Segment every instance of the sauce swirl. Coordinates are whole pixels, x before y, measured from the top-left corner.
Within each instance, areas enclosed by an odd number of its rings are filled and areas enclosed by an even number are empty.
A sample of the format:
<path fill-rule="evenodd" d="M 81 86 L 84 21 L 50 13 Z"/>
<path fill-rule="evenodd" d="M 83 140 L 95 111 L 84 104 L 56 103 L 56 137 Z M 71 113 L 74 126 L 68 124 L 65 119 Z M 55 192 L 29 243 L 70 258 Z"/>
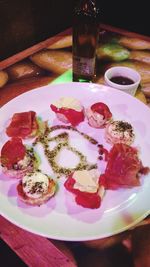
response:
<path fill-rule="evenodd" d="M 86 156 L 84 155 L 74 147 L 72 147 L 69 143 L 69 133 L 65 132 L 63 132 L 53 137 L 51 137 L 51 133 L 57 130 L 65 130 L 74 131 L 78 133 L 84 138 L 94 145 L 98 145 L 98 141 L 86 134 L 71 126 L 60 125 L 56 125 L 49 128 L 47 124 L 44 134 L 42 134 L 37 138 L 33 144 L 34 147 L 37 143 L 41 143 L 44 149 L 44 152 L 47 159 L 54 173 L 55 173 L 59 176 L 65 175 L 66 176 L 77 170 L 88 170 L 95 169 L 97 168 L 97 164 L 92 164 L 88 162 Z M 63 167 L 58 164 L 56 159 L 60 152 L 60 151 L 65 148 L 69 151 L 73 152 L 74 154 L 78 156 L 79 160 L 79 163 L 73 168 L 69 168 Z M 49 143 L 55 141 L 57 144 L 54 149 L 50 149 L 49 147 Z"/>

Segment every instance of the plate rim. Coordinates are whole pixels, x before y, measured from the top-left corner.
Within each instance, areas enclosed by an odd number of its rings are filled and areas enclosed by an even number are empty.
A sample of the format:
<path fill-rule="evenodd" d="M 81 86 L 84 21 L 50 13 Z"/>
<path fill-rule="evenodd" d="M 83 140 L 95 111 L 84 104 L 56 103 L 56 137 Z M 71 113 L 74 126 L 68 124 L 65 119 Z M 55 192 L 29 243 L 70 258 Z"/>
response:
<path fill-rule="evenodd" d="M 94 237 L 89 238 L 88 236 L 87 240 L 85 237 L 81 238 L 77 238 L 77 240 L 75 238 L 71 238 L 63 237 L 65 238 L 60 238 L 60 236 L 49 236 L 41 233 L 37 233 L 37 231 L 31 230 L 28 227 L 24 226 L 20 226 L 20 225 L 17 221 L 12 219 L 10 220 L 10 217 L 2 213 L 1 215 L 16 225 L 21 228 L 35 234 L 39 234 L 41 236 L 53 239 L 65 241 L 82 241 L 93 240 L 100 239 L 106 237 L 112 236 L 119 233 L 123 232 L 133 227 L 142 220 L 150 214 L 150 210 L 149 210 L 139 217 L 134 221 L 128 225 L 127 225 L 123 228 L 117 230 L 110 234 L 111 233 L 107 233 L 109 234 L 101 237 Z M 0 112 L 8 105 L 9 105 L 16 100 L 25 95 L 29 95 L 35 91 L 45 88 L 46 90 L 50 88 L 51 86 L 56 87 L 68 86 L 73 84 L 76 85 L 84 86 L 88 87 L 88 91 L 90 86 L 95 86 L 102 89 L 107 90 L 115 91 L 115 93 L 118 92 L 118 89 L 115 89 L 108 86 L 97 84 L 92 84 L 73 82 L 68 82 L 70 83 L 53 84 L 49 84 L 44 86 L 38 87 L 19 95 L 9 101 L 0 108 Z M 144 108 L 150 112 L 149 108 L 143 103 L 138 99 L 129 95 L 128 96 L 128 97 L 133 99 L 138 103 L 142 104 Z M 119 94 L 123 96 L 127 94 L 119 90 Z M 1 208 L 0 211 L 1 213 Z M 1 195 L 1 191 L 0 193 Z"/>

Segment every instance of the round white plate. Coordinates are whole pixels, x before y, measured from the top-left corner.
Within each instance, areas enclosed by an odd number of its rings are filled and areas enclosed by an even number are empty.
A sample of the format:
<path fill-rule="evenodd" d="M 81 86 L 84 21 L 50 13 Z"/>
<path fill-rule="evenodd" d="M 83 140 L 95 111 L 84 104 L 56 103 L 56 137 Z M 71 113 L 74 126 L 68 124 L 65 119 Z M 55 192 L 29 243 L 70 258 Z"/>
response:
<path fill-rule="evenodd" d="M 65 190 L 63 186 L 64 178 L 59 178 L 59 189 L 56 195 L 43 205 L 39 207 L 28 206 L 18 200 L 16 188 L 18 181 L 10 179 L 3 175 L 0 168 L 0 211 L 2 215 L 13 223 L 31 232 L 50 238 L 61 240 L 79 241 L 97 239 L 110 236 L 128 229 L 132 227 L 147 216 L 150 210 L 150 174 L 141 178 L 141 186 L 130 189 L 122 189 L 114 191 L 108 190 L 104 197 L 100 208 L 94 210 L 81 207 L 76 204 L 73 195 Z M 14 113 L 32 110 L 37 112 L 37 114 L 43 118 L 48 120 L 50 125 L 54 125 L 59 123 L 56 119 L 55 115 L 50 109 L 50 104 L 54 101 L 61 97 L 67 96 L 71 96 L 79 99 L 85 108 L 98 101 L 106 103 L 109 107 L 115 119 L 125 120 L 132 124 L 135 130 L 136 136 L 134 145 L 140 147 L 140 156 L 144 166 L 150 166 L 150 129 L 149 125 L 150 111 L 145 105 L 133 97 L 120 91 L 106 86 L 84 83 L 65 83 L 67 84 L 50 85 L 33 90 L 17 97 L 1 108 L 0 113 L 0 149 L 8 138 L 5 133 L 5 129 L 8 121 Z M 97 150 L 96 146 L 89 145 L 80 135 L 71 135 L 71 141 L 73 146 L 85 153 L 90 162 L 94 162 L 97 156 Z M 89 127 L 86 120 L 78 126 L 78 129 L 85 132 L 96 139 L 109 149 L 109 146 L 105 143 L 103 135 L 105 131 Z M 72 156 L 67 151 L 62 157 L 62 164 L 73 164 Z M 41 151 L 42 164 L 41 168 L 51 175 L 51 169 L 48 165 Z M 103 171 L 104 165 L 99 167 Z"/>

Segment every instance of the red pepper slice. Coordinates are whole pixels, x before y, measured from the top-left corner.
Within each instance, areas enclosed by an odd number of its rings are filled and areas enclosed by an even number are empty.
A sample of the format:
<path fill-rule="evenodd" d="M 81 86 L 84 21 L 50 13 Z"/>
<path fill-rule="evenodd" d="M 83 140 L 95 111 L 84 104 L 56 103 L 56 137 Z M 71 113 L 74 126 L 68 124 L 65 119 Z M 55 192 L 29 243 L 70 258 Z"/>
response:
<path fill-rule="evenodd" d="M 71 122 L 71 125 L 75 126 L 79 124 L 80 122 L 84 121 L 84 116 L 85 118 L 83 110 L 81 111 L 77 111 L 70 108 L 57 108 L 55 105 L 51 104 L 50 106 L 53 112 L 54 111 L 55 113 L 59 113 L 64 115 L 67 119 L 70 124 Z"/>
<path fill-rule="evenodd" d="M 110 119 L 112 117 L 112 113 L 110 111 L 109 107 L 105 104 L 101 102 L 97 102 L 99 103 L 96 103 L 91 106 L 91 110 L 94 112 L 96 112 L 102 115 L 103 115 L 104 119 Z"/>
<path fill-rule="evenodd" d="M 21 138 L 17 137 L 13 137 L 12 139 L 6 142 L 2 148 L 1 153 L 1 164 L 9 169 L 11 169 L 14 164 L 23 159 L 26 153 L 26 148 L 23 144 Z"/>
<path fill-rule="evenodd" d="M 89 208 L 94 209 L 99 208 L 101 204 L 101 200 L 100 196 L 96 193 L 81 192 L 77 194 L 75 200 L 77 204 L 82 206 L 86 208 Z"/>
<path fill-rule="evenodd" d="M 92 209 L 99 208 L 101 203 L 101 199 L 99 195 L 97 193 L 81 192 L 80 190 L 76 189 L 73 188 L 73 187 L 75 183 L 75 179 L 72 178 L 72 176 L 71 174 L 65 182 L 64 185 L 66 189 L 70 192 L 74 193 L 76 195 L 75 200 L 77 204 L 82 206 L 86 208 L 90 208 Z"/>

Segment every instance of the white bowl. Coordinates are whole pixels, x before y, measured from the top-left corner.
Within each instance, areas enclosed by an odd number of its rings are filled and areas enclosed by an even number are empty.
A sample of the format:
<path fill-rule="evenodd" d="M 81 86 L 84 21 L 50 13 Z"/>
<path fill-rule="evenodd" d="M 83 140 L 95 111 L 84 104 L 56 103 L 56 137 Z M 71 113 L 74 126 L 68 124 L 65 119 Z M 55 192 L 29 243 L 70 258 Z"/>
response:
<path fill-rule="evenodd" d="M 114 88 L 118 89 L 127 93 L 134 96 L 137 89 L 140 83 L 141 79 L 141 77 L 139 73 L 135 70 L 131 68 L 119 66 L 117 67 L 113 67 L 107 70 L 104 75 L 105 80 L 106 84 Z M 128 78 L 132 80 L 133 82 L 132 84 L 126 85 L 116 83 L 111 81 L 112 76 L 113 77 L 117 77 L 120 76 Z"/>

